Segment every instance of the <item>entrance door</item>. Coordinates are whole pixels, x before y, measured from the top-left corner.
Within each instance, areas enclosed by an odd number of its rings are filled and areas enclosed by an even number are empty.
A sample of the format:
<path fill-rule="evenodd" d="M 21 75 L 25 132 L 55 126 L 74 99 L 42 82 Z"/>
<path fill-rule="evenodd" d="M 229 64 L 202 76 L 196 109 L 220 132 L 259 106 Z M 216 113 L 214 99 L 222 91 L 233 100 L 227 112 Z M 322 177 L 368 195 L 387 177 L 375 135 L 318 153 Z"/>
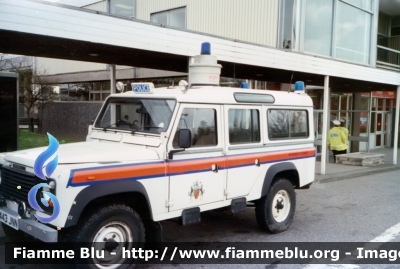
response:
<path fill-rule="evenodd" d="M 315 137 L 314 144 L 316 146 L 317 150 L 317 156 L 319 156 L 321 155 L 322 137 L 323 117 L 323 111 L 321 110 L 314 110 L 314 133 Z"/>
<path fill-rule="evenodd" d="M 378 112 L 374 113 L 376 114 L 375 138 L 375 148 L 380 148 L 384 146 L 384 138 L 385 134 L 384 130 L 385 120 L 384 113 L 382 112 Z"/>
<path fill-rule="evenodd" d="M 379 148 L 386 147 L 390 145 L 390 137 L 389 137 L 391 125 L 390 117 L 391 113 L 390 114 L 391 101 L 387 99 L 383 99 L 381 98 L 376 100 L 377 106 L 377 110 L 375 114 L 375 148 Z"/>

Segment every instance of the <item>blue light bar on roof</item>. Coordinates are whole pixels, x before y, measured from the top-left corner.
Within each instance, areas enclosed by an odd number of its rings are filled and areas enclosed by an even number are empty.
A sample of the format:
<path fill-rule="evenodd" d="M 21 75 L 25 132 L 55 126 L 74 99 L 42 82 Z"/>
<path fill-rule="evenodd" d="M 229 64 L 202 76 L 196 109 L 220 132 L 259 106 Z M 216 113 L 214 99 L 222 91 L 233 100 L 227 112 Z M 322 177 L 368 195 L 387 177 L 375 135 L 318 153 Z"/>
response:
<path fill-rule="evenodd" d="M 240 84 L 240 88 L 243 88 L 248 89 L 248 83 L 246 82 L 241 82 Z"/>
<path fill-rule="evenodd" d="M 296 82 L 295 83 L 295 92 L 305 92 L 305 88 L 304 83 L 303 81 L 298 81 Z"/>
<path fill-rule="evenodd" d="M 210 55 L 211 53 L 211 46 L 209 42 L 204 42 L 203 44 L 202 42 L 201 49 L 201 55 Z"/>

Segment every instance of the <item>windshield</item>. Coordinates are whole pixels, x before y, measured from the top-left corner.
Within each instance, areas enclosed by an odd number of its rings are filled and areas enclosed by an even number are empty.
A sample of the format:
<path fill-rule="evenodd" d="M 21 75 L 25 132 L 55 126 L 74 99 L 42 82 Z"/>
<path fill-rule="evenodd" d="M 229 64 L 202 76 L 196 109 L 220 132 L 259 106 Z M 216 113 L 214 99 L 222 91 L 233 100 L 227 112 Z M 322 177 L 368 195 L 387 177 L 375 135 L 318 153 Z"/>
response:
<path fill-rule="evenodd" d="M 169 99 L 168 100 L 162 99 L 138 98 L 110 98 L 107 102 L 100 114 L 94 126 L 106 130 L 110 128 L 136 132 L 142 132 L 158 134 L 167 130 L 169 125 L 176 102 L 175 100 Z"/>

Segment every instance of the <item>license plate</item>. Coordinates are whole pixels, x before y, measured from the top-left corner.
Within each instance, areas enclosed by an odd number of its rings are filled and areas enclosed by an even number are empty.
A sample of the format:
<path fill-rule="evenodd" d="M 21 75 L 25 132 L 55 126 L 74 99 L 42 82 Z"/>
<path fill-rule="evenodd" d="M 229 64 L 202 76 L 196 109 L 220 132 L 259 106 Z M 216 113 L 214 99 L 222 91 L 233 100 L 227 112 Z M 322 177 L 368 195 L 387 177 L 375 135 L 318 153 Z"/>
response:
<path fill-rule="evenodd" d="M 16 217 L 12 216 L 9 214 L 1 210 L 0 211 L 0 222 L 4 223 L 9 226 L 17 230 L 19 229 L 18 223 L 18 219 Z"/>

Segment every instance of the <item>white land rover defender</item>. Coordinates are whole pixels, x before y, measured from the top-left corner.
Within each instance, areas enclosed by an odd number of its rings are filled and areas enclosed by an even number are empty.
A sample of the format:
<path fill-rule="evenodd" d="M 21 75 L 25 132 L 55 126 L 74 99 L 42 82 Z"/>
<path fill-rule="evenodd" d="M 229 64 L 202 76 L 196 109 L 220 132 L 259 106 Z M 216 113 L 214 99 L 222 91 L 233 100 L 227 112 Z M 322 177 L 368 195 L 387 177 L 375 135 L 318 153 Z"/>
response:
<path fill-rule="evenodd" d="M 183 81 L 177 86 L 156 89 L 151 83 L 132 84 L 129 92 L 109 95 L 89 132 L 86 142 L 60 145 L 57 152 L 58 164 L 51 176 L 47 177 L 48 190 L 57 197 L 60 207 L 58 218 L 46 224 L 39 222 L 34 215 L 46 217 L 53 213 L 52 202 L 40 212 L 33 209 L 28 201 L 28 193 L 32 187 L 43 181 L 35 175 L 33 168 L 35 161 L 46 148 L 39 148 L 0 154 L 1 176 L 0 193 L 1 197 L 0 220 L 7 236 L 15 239 L 24 232 L 45 242 L 59 242 L 63 231 L 68 231 L 67 240 L 82 242 L 117 242 L 116 247 L 129 247 L 132 242 L 157 241 L 161 236 L 160 221 L 179 217 L 182 225 L 199 222 L 202 211 L 224 208 L 234 213 L 244 210 L 249 202 L 254 203 L 256 219 L 262 229 L 274 233 L 285 231 L 293 220 L 296 203 L 295 189 L 308 188 L 315 179 L 315 155 L 313 127 L 313 106 L 311 98 L 304 91 L 290 92 L 219 87 L 220 66 L 214 56 L 210 55 L 209 43 L 203 43 L 202 55 L 197 55 L 189 68 L 189 84 Z M 44 197 L 41 191 L 37 195 L 38 200 Z M 100 259 L 97 267 L 102 268 Z"/>

